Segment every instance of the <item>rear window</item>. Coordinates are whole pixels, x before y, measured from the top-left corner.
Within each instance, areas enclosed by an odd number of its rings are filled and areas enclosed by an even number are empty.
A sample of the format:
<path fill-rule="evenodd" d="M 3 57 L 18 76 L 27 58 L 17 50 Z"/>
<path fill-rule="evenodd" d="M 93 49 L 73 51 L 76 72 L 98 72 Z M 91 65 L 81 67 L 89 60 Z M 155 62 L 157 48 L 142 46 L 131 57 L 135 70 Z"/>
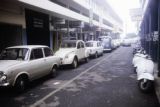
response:
<path fill-rule="evenodd" d="M 52 56 L 53 56 L 53 53 L 51 49 L 49 48 L 44 48 L 45 57 Z"/>
<path fill-rule="evenodd" d="M 86 47 L 93 47 L 93 43 L 91 42 L 87 42 L 86 45 Z"/>
<path fill-rule="evenodd" d="M 31 57 L 30 58 L 31 60 L 43 58 L 43 54 L 42 49 L 33 49 L 31 53 Z"/>

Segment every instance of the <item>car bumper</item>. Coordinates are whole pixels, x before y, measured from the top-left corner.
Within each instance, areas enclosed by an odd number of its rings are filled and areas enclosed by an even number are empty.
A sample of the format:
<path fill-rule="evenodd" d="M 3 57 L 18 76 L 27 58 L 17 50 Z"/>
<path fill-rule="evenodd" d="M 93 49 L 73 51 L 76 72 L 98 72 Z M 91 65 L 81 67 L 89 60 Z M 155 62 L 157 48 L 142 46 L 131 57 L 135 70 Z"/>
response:
<path fill-rule="evenodd" d="M 73 60 L 71 59 L 66 58 L 62 60 L 61 65 L 67 65 L 72 64 Z"/>
<path fill-rule="evenodd" d="M 113 49 L 109 48 L 107 49 L 103 49 L 103 51 L 111 51 Z"/>
<path fill-rule="evenodd" d="M 0 80 L 0 86 L 2 87 L 6 87 L 10 85 L 10 80 L 9 79 L 5 79 L 1 77 Z"/>
<path fill-rule="evenodd" d="M 10 85 L 7 81 L 7 83 L 0 83 L 0 87 L 8 87 Z"/>
<path fill-rule="evenodd" d="M 91 53 L 93 52 L 89 53 L 89 56 L 94 56 L 95 54 L 96 53 Z"/>

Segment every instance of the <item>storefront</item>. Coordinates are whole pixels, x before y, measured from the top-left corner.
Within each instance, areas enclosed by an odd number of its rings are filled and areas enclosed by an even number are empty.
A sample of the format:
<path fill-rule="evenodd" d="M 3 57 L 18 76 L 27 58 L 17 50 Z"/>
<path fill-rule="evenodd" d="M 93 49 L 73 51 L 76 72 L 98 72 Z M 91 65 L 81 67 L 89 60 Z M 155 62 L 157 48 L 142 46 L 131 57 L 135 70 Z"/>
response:
<path fill-rule="evenodd" d="M 22 45 L 22 26 L 18 25 L 4 23 L 0 23 L 0 51 L 2 51 L 2 49 L 6 48 L 6 47 L 18 45 Z"/>
<path fill-rule="evenodd" d="M 26 26 L 27 42 L 28 45 L 45 45 L 50 46 L 50 39 L 49 24 L 49 15 L 42 13 L 27 9 L 25 9 Z"/>

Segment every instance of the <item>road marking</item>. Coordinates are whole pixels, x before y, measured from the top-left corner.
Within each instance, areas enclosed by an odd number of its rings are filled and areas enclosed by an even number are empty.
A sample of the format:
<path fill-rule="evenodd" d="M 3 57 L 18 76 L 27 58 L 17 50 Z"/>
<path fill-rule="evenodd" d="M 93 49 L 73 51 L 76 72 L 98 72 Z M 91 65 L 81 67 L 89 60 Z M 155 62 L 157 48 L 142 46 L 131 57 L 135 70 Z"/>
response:
<path fill-rule="evenodd" d="M 61 83 L 59 82 L 56 82 L 52 84 L 56 85 L 59 85 Z"/>
<path fill-rule="evenodd" d="M 105 60 L 106 60 L 106 58 L 110 57 L 114 54 L 112 53 L 110 54 L 95 64 L 89 68 L 87 69 L 83 72 L 78 75 L 72 79 L 70 80 L 66 83 L 60 87 L 50 93 L 41 99 L 35 102 L 34 104 L 30 105 L 30 107 L 35 107 L 39 105 L 44 103 L 44 101 L 56 93 L 64 88 L 75 80 L 81 76 L 95 67 Z"/>

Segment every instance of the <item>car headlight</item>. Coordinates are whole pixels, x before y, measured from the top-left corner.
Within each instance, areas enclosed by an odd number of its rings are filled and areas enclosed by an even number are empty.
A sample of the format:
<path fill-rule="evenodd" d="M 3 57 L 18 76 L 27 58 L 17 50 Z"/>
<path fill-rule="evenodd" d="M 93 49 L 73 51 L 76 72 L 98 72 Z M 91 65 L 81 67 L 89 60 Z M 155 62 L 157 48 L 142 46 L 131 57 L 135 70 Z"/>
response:
<path fill-rule="evenodd" d="M 4 74 L 4 72 L 0 71 L 0 79 Z"/>
<path fill-rule="evenodd" d="M 66 55 L 65 58 L 68 58 L 70 56 Z"/>
<path fill-rule="evenodd" d="M 65 58 L 69 58 L 69 55 L 73 54 L 75 52 L 73 51 L 65 55 Z"/>
<path fill-rule="evenodd" d="M 3 84 L 4 83 L 7 81 L 7 74 L 6 76 L 4 72 L 0 71 L 0 80 Z"/>

